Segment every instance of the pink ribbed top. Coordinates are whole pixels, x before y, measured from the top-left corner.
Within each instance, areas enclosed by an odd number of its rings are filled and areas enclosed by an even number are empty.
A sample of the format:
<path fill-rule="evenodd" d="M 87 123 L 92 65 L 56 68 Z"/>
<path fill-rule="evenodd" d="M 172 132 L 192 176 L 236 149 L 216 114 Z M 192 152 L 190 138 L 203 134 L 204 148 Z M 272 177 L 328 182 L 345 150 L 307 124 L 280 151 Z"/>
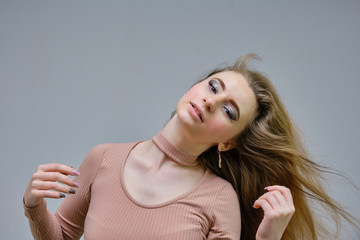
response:
<path fill-rule="evenodd" d="M 102 144 L 95 147 L 90 151 L 82 163 L 79 170 L 82 174 L 75 179 L 80 185 L 75 195 L 67 195 L 56 212 L 52 214 L 46 207 L 46 201 L 34 208 L 28 208 L 24 206 L 25 214 L 28 218 L 32 233 L 35 239 L 79 239 L 83 233 L 86 240 L 130 239 L 184 239 L 188 240 L 197 239 L 240 239 L 240 211 L 237 196 L 230 183 L 218 177 L 207 170 L 204 175 L 191 191 L 163 204 L 151 206 L 146 206 L 136 203 L 127 192 L 123 182 L 123 169 L 130 152 L 138 143 L 127 143 L 125 144 Z M 196 157 L 188 155 L 169 143 L 163 136 L 159 134 L 153 138 L 154 143 L 166 154 L 180 163 L 194 163 Z"/>

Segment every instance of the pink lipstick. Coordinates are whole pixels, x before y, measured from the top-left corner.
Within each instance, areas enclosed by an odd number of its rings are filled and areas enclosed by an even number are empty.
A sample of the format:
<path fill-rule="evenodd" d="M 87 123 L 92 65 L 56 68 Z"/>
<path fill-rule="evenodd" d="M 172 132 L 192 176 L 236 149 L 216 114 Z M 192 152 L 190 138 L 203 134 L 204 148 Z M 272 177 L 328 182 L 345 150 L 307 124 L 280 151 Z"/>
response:
<path fill-rule="evenodd" d="M 191 108 L 191 112 L 194 117 L 202 123 L 204 122 L 204 115 L 202 111 L 198 105 L 192 102 L 190 102 Z"/>

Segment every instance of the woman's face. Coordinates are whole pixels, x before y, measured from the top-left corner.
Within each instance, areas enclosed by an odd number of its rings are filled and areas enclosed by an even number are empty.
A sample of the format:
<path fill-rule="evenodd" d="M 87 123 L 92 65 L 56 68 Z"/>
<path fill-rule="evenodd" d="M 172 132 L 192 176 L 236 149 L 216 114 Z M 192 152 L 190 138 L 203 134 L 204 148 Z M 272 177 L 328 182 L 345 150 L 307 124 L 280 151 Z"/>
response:
<path fill-rule="evenodd" d="M 245 128 L 256 112 L 256 99 L 253 91 L 250 87 L 247 81 L 242 74 L 231 71 L 225 71 L 213 75 L 201 82 L 195 85 L 188 91 L 184 95 L 178 103 L 176 116 L 182 124 L 191 134 L 193 139 L 200 144 L 208 144 L 212 146 L 222 142 L 226 142 L 233 139 L 236 136 Z"/>

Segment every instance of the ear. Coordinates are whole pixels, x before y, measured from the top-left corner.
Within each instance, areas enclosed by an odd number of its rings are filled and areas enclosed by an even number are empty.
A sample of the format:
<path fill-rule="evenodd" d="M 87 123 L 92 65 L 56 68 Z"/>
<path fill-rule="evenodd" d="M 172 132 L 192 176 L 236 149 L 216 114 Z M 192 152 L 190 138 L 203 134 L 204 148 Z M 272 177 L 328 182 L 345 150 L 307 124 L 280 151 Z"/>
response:
<path fill-rule="evenodd" d="M 235 140 L 231 139 L 231 140 L 224 142 L 218 144 L 218 151 L 227 151 L 232 149 L 235 148 L 236 145 Z"/>

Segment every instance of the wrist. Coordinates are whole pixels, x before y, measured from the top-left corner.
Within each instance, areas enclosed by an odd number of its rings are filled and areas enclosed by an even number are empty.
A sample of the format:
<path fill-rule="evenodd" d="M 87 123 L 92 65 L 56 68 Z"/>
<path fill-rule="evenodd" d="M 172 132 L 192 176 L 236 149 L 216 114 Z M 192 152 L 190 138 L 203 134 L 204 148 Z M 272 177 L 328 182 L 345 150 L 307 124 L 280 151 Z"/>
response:
<path fill-rule="evenodd" d="M 41 201 L 27 201 L 25 196 L 23 196 L 23 204 L 25 208 L 34 208 L 38 207 L 41 203 Z"/>
<path fill-rule="evenodd" d="M 256 238 L 254 239 L 259 240 L 281 240 L 282 236 L 282 233 L 279 237 L 278 234 L 276 234 L 272 236 L 256 236 Z"/>

